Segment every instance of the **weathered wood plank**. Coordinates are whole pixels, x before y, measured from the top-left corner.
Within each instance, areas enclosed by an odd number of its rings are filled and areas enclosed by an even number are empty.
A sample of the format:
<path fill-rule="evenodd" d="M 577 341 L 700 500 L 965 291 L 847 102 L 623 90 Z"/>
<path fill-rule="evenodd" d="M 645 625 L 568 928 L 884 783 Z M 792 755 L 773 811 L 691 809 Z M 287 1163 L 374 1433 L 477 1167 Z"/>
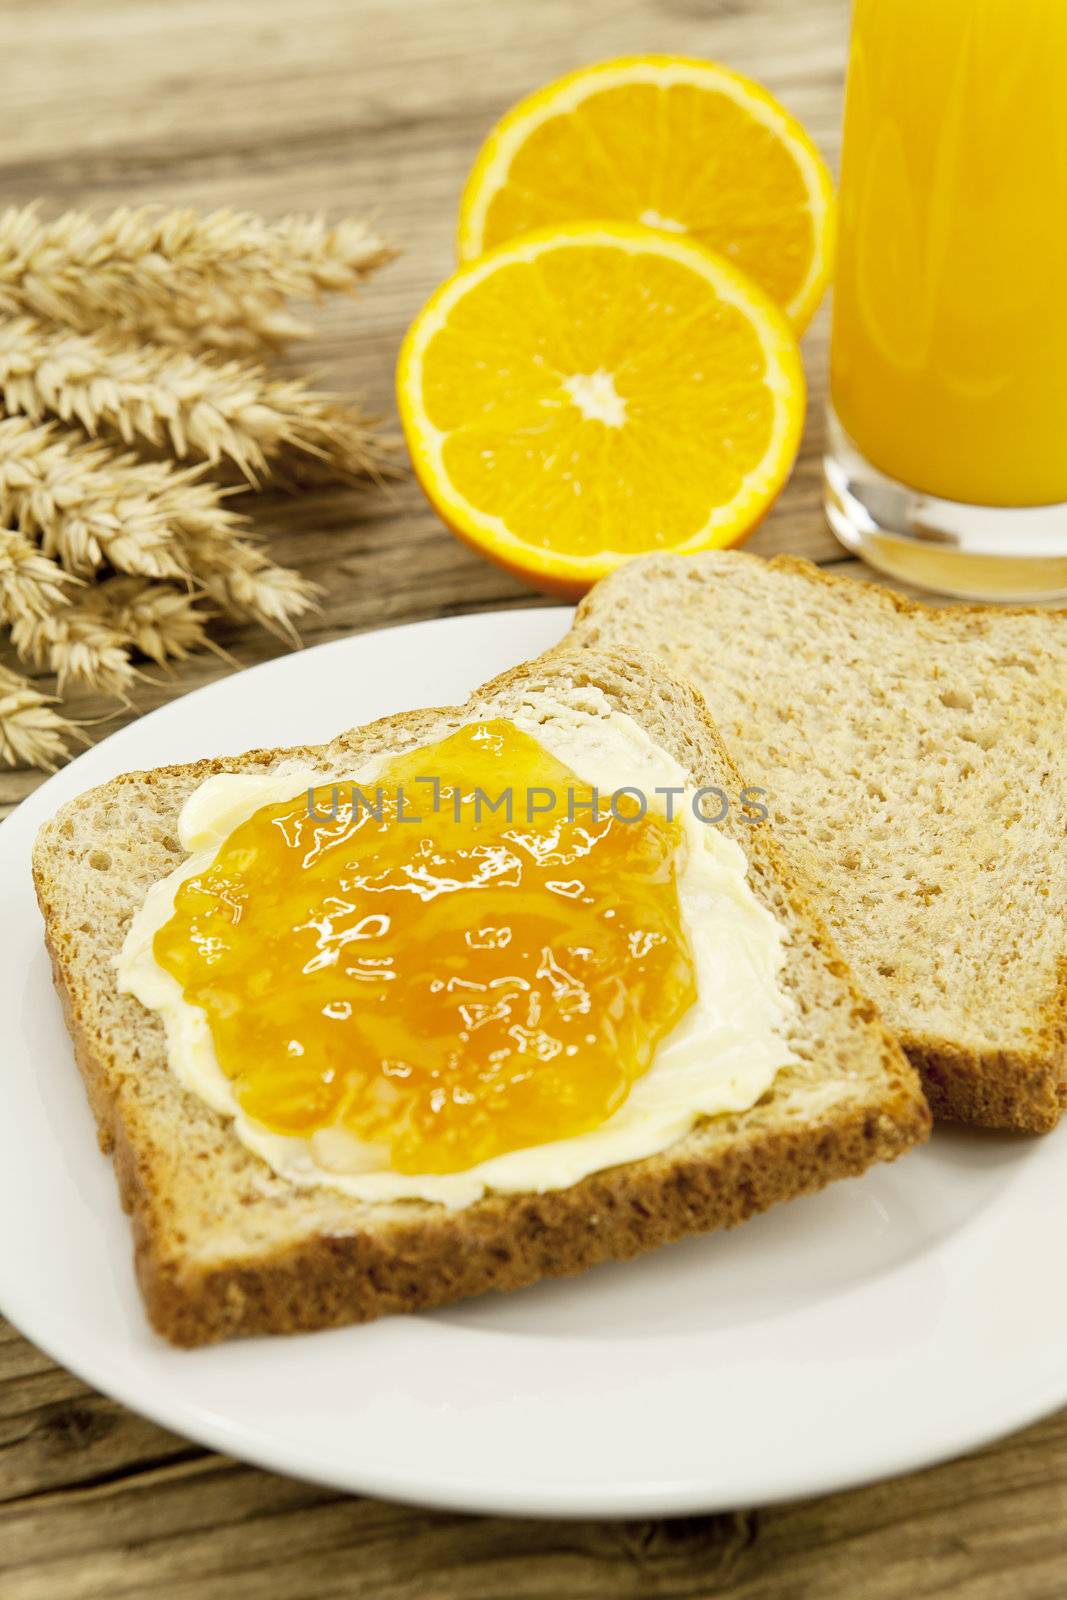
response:
<path fill-rule="evenodd" d="M 0 1509 L 0 1544 L 5 1600 L 144 1594 L 160 1585 L 183 1600 L 321 1595 L 387 1600 L 427 1595 L 445 1600 L 514 1596 L 519 1600 L 595 1600 L 605 1595 L 685 1600 L 724 1595 L 731 1600 L 844 1600 L 957 1595 L 966 1600 L 1000 1600 L 1007 1594 L 1051 1600 L 1062 1595 L 1063 1519 L 1067 1509 L 1067 1420 L 1059 1416 L 971 1459 L 869 1489 L 758 1511 L 657 1522 L 559 1524 L 434 1514 L 330 1494 L 211 1456 L 159 1465 L 92 1486 L 39 1495 Z"/>

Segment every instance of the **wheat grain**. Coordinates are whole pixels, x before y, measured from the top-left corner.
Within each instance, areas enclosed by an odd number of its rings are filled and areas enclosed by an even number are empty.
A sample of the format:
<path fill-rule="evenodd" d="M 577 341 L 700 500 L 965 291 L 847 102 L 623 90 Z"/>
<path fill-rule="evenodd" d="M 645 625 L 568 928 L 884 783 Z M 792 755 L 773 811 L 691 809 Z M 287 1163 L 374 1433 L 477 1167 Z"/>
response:
<path fill-rule="evenodd" d="M 10 623 L 21 617 L 38 617 L 46 615 L 68 601 L 67 587 L 80 581 L 42 553 L 38 546 L 17 531 L 0 529 L 0 622 Z"/>
<path fill-rule="evenodd" d="M 183 551 L 190 571 L 206 592 L 224 611 L 236 617 L 254 619 L 269 630 L 291 642 L 299 642 L 294 621 L 315 607 L 320 588 L 296 572 L 278 565 L 252 544 L 239 539 L 191 535 L 183 539 Z"/>
<path fill-rule="evenodd" d="M 200 609 L 197 595 L 170 585 L 130 576 L 116 576 L 94 586 L 94 594 L 99 613 L 120 636 L 138 653 L 159 663 L 187 658 L 193 652 L 209 646 L 205 625 L 209 614 Z"/>
<path fill-rule="evenodd" d="M 83 331 L 118 322 L 139 329 L 176 330 L 184 343 L 194 329 L 202 340 L 221 330 L 240 330 L 253 340 L 272 344 L 292 330 L 286 320 L 285 297 L 316 298 L 326 292 L 351 291 L 392 253 L 382 240 L 364 225 L 349 220 L 329 228 L 322 218 L 290 217 L 272 225 L 251 214 L 224 210 L 201 214 L 189 209 L 120 208 L 99 221 L 77 211 L 43 222 L 34 206 L 0 212 L 0 311 L 28 311 Z"/>
<path fill-rule="evenodd" d="M 177 299 L 169 310 L 143 315 L 135 321 L 112 319 L 112 325 L 124 332 L 150 343 L 204 353 L 248 356 L 282 351 L 289 343 L 309 338 L 314 331 L 310 324 L 273 304 L 265 305 L 260 297 L 245 294 L 240 300 L 240 322 L 226 319 L 234 317 L 234 306 L 230 295 L 210 293 L 205 289 L 196 304 Z"/>
<path fill-rule="evenodd" d="M 199 457 L 215 465 L 228 458 L 253 482 L 269 474 L 269 462 L 309 456 L 334 476 L 350 477 L 383 471 L 388 457 L 359 413 L 297 379 L 274 379 L 257 362 L 219 359 L 126 340 L 109 333 L 81 334 L 26 317 L 0 324 L 0 390 L 7 413 L 21 413 L 37 422 L 49 412 L 94 434 L 110 427 L 129 445 L 139 439 L 156 448 L 168 447 L 177 458 Z"/>
<path fill-rule="evenodd" d="M 60 696 L 72 681 L 79 682 L 103 692 L 125 698 L 137 674 L 130 658 L 129 641 L 115 629 L 93 598 L 95 585 L 80 605 L 71 604 L 45 616 L 19 618 L 11 625 L 11 640 L 20 657 L 35 668 L 55 674 Z"/>
<path fill-rule="evenodd" d="M 76 601 L 50 611 L 16 618 L 11 625 L 11 640 L 22 659 L 36 668 L 56 674 L 60 691 L 74 679 L 102 692 L 125 696 L 137 675 L 131 656 L 136 652 L 161 664 L 186 657 L 209 644 L 204 627 L 209 615 L 199 608 L 199 597 L 191 591 L 140 577 L 115 575 L 87 587 Z"/>
<path fill-rule="evenodd" d="M 181 533 L 220 536 L 243 525 L 246 520 L 223 506 L 219 487 L 201 479 L 202 467 L 178 469 L 166 461 L 146 461 L 52 423 L 37 425 L 22 417 L 0 418 L 0 520 L 14 520 L 22 534 L 39 534 L 45 554 L 58 556 L 64 567 L 77 575 L 91 575 L 107 564 L 120 572 L 159 578 L 185 576 L 179 554 Z"/>
<path fill-rule="evenodd" d="M 52 708 L 55 699 L 38 691 L 28 679 L 0 665 L 0 761 L 11 767 L 30 766 L 52 771 L 69 753 L 66 740 L 76 732 L 72 724 Z"/>
<path fill-rule="evenodd" d="M 322 215 L 312 216 L 290 215 L 266 226 L 271 242 L 266 249 L 274 256 L 276 271 L 286 293 L 297 298 L 316 299 L 327 293 L 352 293 L 369 274 L 393 258 L 396 252 L 364 223 L 347 218 L 330 227 Z M 246 223 L 256 223 L 258 219 L 246 217 Z"/>

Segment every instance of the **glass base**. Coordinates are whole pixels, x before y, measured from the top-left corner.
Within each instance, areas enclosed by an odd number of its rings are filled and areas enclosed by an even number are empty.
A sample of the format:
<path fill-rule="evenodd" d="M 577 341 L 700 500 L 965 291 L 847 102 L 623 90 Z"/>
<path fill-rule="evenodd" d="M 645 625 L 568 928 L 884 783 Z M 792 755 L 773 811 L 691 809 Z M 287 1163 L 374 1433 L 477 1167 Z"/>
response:
<path fill-rule="evenodd" d="M 1067 503 L 1029 508 L 989 508 L 945 500 L 919 492 L 884 475 L 866 461 L 830 409 L 830 449 L 823 461 L 825 510 L 833 532 L 848 550 L 884 573 L 916 587 L 956 597 L 986 601 L 1037 602 L 1067 600 Z"/>

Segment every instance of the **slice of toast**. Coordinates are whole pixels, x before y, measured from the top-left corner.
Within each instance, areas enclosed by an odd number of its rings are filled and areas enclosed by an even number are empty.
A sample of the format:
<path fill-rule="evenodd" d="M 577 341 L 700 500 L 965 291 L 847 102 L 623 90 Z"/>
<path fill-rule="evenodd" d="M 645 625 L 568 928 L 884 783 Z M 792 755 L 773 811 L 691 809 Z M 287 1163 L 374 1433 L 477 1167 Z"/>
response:
<path fill-rule="evenodd" d="M 665 667 L 683 674 L 704 694 L 724 740 L 751 784 L 764 786 L 775 830 L 858 977 L 920 1071 L 935 1116 L 968 1123 L 1037 1132 L 1055 1125 L 1067 1099 L 1067 611 L 923 606 L 881 587 L 827 574 L 803 560 L 721 552 L 697 556 L 637 558 L 597 587 L 581 606 L 568 645 L 653 652 Z"/>
<path fill-rule="evenodd" d="M 238 1334 L 307 1330 L 442 1304 L 492 1288 L 515 1289 L 547 1275 L 575 1273 L 607 1258 L 625 1258 L 689 1233 L 735 1223 L 772 1204 L 897 1155 L 927 1134 L 930 1117 L 916 1076 L 837 954 L 765 827 L 728 819 L 724 826 L 747 852 L 752 889 L 789 930 L 783 983 L 797 1002 L 789 1042 L 799 1061 L 780 1072 L 770 1092 L 750 1111 L 708 1119 L 660 1155 L 595 1174 L 560 1192 L 484 1198 L 458 1211 L 427 1202 L 364 1203 L 325 1188 L 302 1189 L 283 1180 L 241 1144 L 226 1121 L 181 1087 L 167 1064 L 161 1021 L 116 988 L 114 963 L 130 920 L 149 888 L 183 859 L 175 834 L 179 810 L 189 793 L 211 773 L 266 770 L 293 756 L 330 776 L 370 755 L 434 741 L 474 717 L 515 715 L 522 706 L 572 708 L 591 685 L 631 716 L 700 783 L 739 792 L 741 783 L 696 692 L 654 668 L 590 652 L 558 652 L 487 685 L 466 706 L 409 713 L 342 734 L 329 745 L 293 751 L 271 750 L 122 776 L 68 803 L 41 831 L 35 852 L 35 878 L 55 974 L 104 1149 L 113 1152 L 124 1205 L 132 1215 L 138 1276 L 151 1322 L 170 1341 L 191 1346 Z"/>

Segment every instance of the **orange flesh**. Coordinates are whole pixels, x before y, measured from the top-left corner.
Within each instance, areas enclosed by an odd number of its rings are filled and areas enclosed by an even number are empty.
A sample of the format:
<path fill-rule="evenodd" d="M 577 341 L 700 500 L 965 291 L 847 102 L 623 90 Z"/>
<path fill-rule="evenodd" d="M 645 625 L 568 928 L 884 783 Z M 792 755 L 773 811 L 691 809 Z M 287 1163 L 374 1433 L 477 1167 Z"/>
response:
<path fill-rule="evenodd" d="M 759 329 L 744 311 L 729 303 L 685 265 L 650 252 L 634 257 L 609 244 L 549 251 L 487 279 L 455 305 L 425 351 L 422 396 L 429 421 L 444 435 L 443 465 L 449 480 L 479 513 L 503 519 L 512 535 L 537 548 L 594 554 L 603 549 L 629 553 L 675 545 L 700 534 L 713 510 L 736 499 L 771 447 L 777 409 Z M 569 397 L 567 380 L 588 386 L 602 381 L 619 422 L 610 425 Z"/>
<path fill-rule="evenodd" d="M 573 1136 L 602 1124 L 651 1064 L 656 1047 L 696 999 L 693 965 L 678 906 L 675 865 L 682 839 L 680 825 L 620 797 L 614 817 L 602 795 L 596 819 L 587 807 L 594 794 L 533 738 L 501 720 L 464 727 L 439 743 L 391 760 L 362 794 L 343 784 L 262 808 L 227 837 L 209 869 L 179 886 L 173 916 L 154 936 L 155 959 L 206 1014 L 219 1062 L 244 1112 L 276 1132 L 303 1136 L 340 1124 L 402 1173 L 456 1172 L 512 1150 Z M 514 816 L 488 808 L 510 790 Z M 527 818 L 527 790 L 540 790 L 532 805 L 550 807 Z M 437 810 L 432 786 L 415 779 L 438 777 Z"/>
<path fill-rule="evenodd" d="M 754 116 L 751 108 L 703 84 L 626 83 L 589 92 L 574 108 L 548 118 L 528 133 L 487 209 L 481 245 L 483 251 L 543 226 L 592 217 L 649 224 L 689 235 L 730 258 L 782 306 L 788 305 L 803 285 L 818 246 L 808 190 L 792 149 Z"/>

